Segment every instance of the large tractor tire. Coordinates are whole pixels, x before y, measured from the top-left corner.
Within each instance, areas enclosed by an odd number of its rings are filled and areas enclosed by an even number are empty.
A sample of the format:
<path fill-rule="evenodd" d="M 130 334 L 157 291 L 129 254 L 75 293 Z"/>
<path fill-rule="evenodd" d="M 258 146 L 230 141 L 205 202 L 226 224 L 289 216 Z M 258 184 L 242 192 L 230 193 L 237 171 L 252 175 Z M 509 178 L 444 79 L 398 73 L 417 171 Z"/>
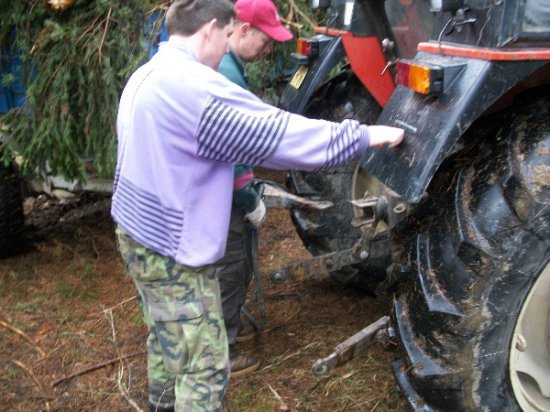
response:
<path fill-rule="evenodd" d="M 417 410 L 431 410 L 427 405 L 437 410 L 470 411 L 550 411 L 550 97 L 539 97 L 509 113 L 494 136 L 485 135 L 476 149 L 457 157 L 453 172 L 431 185 L 429 205 L 422 209 L 428 211 L 402 264 L 409 267 L 411 280 L 394 305 L 394 316 L 404 357 L 393 364 L 394 373 L 400 386 Z"/>
<path fill-rule="evenodd" d="M 23 242 L 22 238 L 24 222 L 20 182 L 19 177 L 14 167 L 10 165 L 6 167 L 0 161 L 0 258 L 5 258 L 13 255 L 21 250 Z"/>
<path fill-rule="evenodd" d="M 317 200 L 328 200 L 334 203 L 336 207 L 323 211 L 304 209 L 292 209 L 290 213 L 297 232 L 308 250 L 314 255 L 319 255 L 349 249 L 359 238 L 362 232 L 351 225 L 352 218 L 358 216 L 358 212 L 349 201 L 353 199 L 361 199 L 367 191 L 372 195 L 378 195 L 380 190 L 377 180 L 373 179 L 356 164 L 350 163 L 342 166 L 319 172 L 290 171 L 288 185 L 290 190 L 300 196 Z M 308 117 L 336 121 L 352 119 L 369 124 L 374 124 L 382 109 L 356 77 L 350 72 L 344 71 L 321 88 L 313 97 L 307 106 L 304 114 Z M 345 284 L 368 291 L 373 291 L 377 283 L 384 278 L 386 267 L 392 262 L 389 250 L 387 256 L 342 269 L 331 274 L 337 280 Z M 382 243 L 387 237 L 385 232 L 378 236 Z"/>

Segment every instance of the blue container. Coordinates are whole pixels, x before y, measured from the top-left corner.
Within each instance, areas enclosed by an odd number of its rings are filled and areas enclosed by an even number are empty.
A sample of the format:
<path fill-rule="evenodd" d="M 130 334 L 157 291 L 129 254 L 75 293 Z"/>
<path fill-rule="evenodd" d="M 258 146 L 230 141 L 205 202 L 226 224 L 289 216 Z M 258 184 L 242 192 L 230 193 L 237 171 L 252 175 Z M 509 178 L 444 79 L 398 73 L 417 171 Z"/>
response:
<path fill-rule="evenodd" d="M 25 88 L 22 82 L 22 77 L 21 62 L 19 58 L 19 53 L 13 46 L 14 37 L 14 32 L 12 31 L 9 36 L 7 42 L 3 44 L 0 50 L 0 113 L 4 113 L 14 108 L 20 107 L 23 105 L 25 97 Z M 6 76 L 10 74 L 14 76 L 15 80 L 6 85 L 4 81 Z"/>
<path fill-rule="evenodd" d="M 12 30 L 7 40 L 0 50 L 0 113 L 4 113 L 12 109 L 22 106 L 25 101 L 25 87 L 22 81 L 21 61 L 18 53 L 13 46 L 13 42 L 15 39 L 15 34 Z M 10 75 L 14 78 L 7 84 L 5 83 L 6 75 Z"/>

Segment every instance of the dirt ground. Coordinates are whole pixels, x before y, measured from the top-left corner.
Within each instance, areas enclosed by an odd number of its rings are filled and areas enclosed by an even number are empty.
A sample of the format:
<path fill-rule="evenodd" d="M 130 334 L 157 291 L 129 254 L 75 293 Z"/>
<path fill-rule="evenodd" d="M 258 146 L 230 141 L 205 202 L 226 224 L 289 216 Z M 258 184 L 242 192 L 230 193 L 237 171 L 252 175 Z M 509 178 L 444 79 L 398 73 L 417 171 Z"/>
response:
<path fill-rule="evenodd" d="M 28 204 L 27 224 L 33 246 L 16 257 L 0 260 L 0 404 L 3 410 L 26 411 L 121 411 L 147 410 L 147 389 L 145 343 L 146 333 L 137 308 L 132 284 L 125 274 L 114 240 L 114 227 L 109 215 L 109 198 L 94 198 L 63 204 L 44 197 Z M 407 406 L 396 388 L 389 366 L 394 348 L 376 344 L 369 352 L 322 377 L 314 376 L 310 370 L 315 360 L 328 355 L 337 344 L 388 312 L 388 305 L 343 286 L 330 278 L 319 281 L 299 281 L 277 285 L 270 281 L 269 272 L 287 262 L 310 256 L 295 233 L 286 210 L 270 209 L 266 222 L 259 232 L 259 262 L 267 315 L 266 327 L 257 339 L 240 344 L 241 351 L 255 353 L 262 360 L 259 370 L 249 375 L 231 380 L 223 411 L 404 411 Z M 247 308 L 257 312 L 257 301 L 252 288 Z"/>

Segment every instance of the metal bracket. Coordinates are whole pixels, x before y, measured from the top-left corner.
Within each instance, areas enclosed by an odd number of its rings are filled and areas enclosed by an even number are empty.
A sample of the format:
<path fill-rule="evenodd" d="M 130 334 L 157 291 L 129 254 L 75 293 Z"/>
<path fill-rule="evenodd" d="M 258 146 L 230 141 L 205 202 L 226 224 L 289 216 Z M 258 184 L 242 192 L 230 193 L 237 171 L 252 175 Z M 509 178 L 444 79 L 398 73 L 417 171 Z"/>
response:
<path fill-rule="evenodd" d="M 312 372 L 316 375 L 322 375 L 333 369 L 346 363 L 364 352 L 376 339 L 379 331 L 387 330 L 389 322 L 389 316 L 384 316 L 366 327 L 337 346 L 329 356 L 316 360 L 312 368 Z"/>
<path fill-rule="evenodd" d="M 365 227 L 361 236 L 351 248 L 316 256 L 309 259 L 288 263 L 288 264 L 272 272 L 271 277 L 272 281 L 276 283 L 282 283 L 288 279 L 321 279 L 327 277 L 330 273 L 351 265 L 359 263 L 369 258 L 385 256 L 388 244 L 382 240 L 383 246 L 377 245 L 374 247 L 372 240 L 377 223 L 381 215 L 378 211 L 380 208 L 380 199 L 375 197 L 371 197 L 367 199 L 350 201 L 354 206 L 362 208 L 364 212 L 363 216 L 355 218 L 351 222 L 354 227 Z"/>
<path fill-rule="evenodd" d="M 334 206 L 334 203 L 330 201 L 317 201 L 308 199 L 289 193 L 283 189 L 270 184 L 263 181 L 264 190 L 263 191 L 263 199 L 266 207 L 275 208 L 310 208 L 320 210 L 325 210 Z"/>

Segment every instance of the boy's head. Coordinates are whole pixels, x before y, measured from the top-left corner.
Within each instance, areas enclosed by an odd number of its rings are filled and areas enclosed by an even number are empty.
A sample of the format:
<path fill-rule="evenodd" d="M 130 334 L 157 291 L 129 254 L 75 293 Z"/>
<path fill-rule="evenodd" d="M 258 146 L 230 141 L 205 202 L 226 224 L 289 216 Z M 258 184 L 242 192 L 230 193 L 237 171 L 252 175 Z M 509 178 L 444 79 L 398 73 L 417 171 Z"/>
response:
<path fill-rule="evenodd" d="M 166 16 L 166 25 L 169 35 L 175 34 L 185 36 L 190 36 L 196 33 L 206 24 L 216 19 L 216 26 L 220 29 L 231 23 L 235 16 L 233 4 L 228 0 L 175 0 L 168 9 Z"/>
<path fill-rule="evenodd" d="M 234 12 L 233 4 L 227 0 L 175 0 L 169 8 L 166 17 L 166 27 L 170 37 L 182 37 L 188 39 L 195 56 L 199 62 L 217 70 L 223 56 L 228 50 L 229 38 L 233 32 Z"/>

